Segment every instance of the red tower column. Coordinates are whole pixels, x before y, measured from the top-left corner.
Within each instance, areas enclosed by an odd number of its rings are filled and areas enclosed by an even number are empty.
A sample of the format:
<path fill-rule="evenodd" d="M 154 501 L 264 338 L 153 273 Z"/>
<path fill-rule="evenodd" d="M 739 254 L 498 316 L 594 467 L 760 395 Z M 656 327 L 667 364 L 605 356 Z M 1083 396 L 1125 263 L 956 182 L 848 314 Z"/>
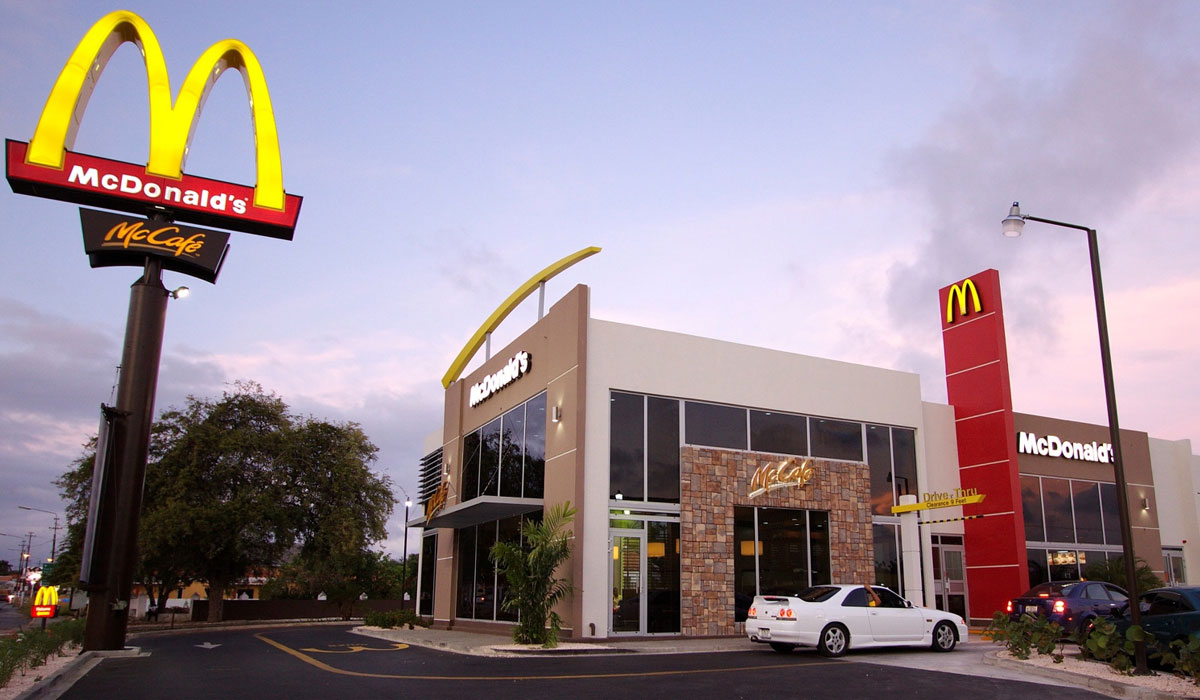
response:
<path fill-rule="evenodd" d="M 1028 589 L 1028 574 L 1009 370 L 998 271 L 990 269 L 939 290 L 948 400 L 955 410 L 960 486 L 987 496 L 982 503 L 964 506 L 964 516 L 986 516 L 964 521 L 970 619 L 988 619 L 1010 599 Z"/>

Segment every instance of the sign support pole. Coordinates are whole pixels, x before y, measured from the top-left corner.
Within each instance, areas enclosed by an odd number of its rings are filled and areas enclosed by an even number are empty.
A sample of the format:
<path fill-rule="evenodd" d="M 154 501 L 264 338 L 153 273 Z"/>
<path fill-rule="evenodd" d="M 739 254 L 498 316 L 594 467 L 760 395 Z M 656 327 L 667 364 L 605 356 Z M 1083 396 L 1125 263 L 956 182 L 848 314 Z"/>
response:
<path fill-rule="evenodd" d="M 87 650 L 119 650 L 124 648 L 128 620 L 130 596 L 137 559 L 137 540 L 143 488 L 164 330 L 168 293 L 161 280 L 162 265 L 159 259 L 148 255 L 142 277 L 132 285 L 116 406 L 125 419 L 116 421 L 110 487 L 100 496 L 106 502 L 99 510 L 103 517 L 96 523 L 95 553 L 89 590 L 89 606 L 83 648 Z"/>

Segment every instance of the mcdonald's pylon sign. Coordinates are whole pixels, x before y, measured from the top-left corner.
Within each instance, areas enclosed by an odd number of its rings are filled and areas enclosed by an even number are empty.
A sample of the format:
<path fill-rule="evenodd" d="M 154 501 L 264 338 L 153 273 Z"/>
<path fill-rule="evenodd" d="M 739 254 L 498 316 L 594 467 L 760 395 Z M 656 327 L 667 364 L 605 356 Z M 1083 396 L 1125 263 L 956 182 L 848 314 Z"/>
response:
<path fill-rule="evenodd" d="M 959 318 L 968 314 L 972 308 L 975 313 L 982 312 L 982 307 L 978 291 L 972 279 L 968 278 L 962 282 L 952 285 L 949 289 L 946 306 L 946 324 L 954 323 L 954 311 L 957 308 Z M 968 299 L 973 303 L 973 307 L 968 307 Z"/>
<path fill-rule="evenodd" d="M 275 118 L 263 71 L 254 53 L 241 41 L 227 38 L 212 45 L 194 63 L 183 84 L 177 99 L 173 99 L 164 54 L 150 26 L 136 14 L 121 10 L 104 16 L 88 30 L 69 58 L 52 89 L 30 142 L 6 141 L 7 177 L 14 192 L 142 214 L 151 206 L 165 207 L 177 220 L 291 240 L 299 213 L 301 197 L 285 194 Z M 124 43 L 135 43 L 141 50 L 146 70 L 149 99 L 149 155 L 145 166 L 80 154 L 71 150 L 92 90 L 111 56 Z M 219 76 L 230 67 L 242 73 L 252 116 L 256 150 L 257 184 L 252 187 L 183 174 L 183 168 L 191 136 L 205 100 Z"/>
<path fill-rule="evenodd" d="M 31 606 L 31 618 L 43 618 L 54 617 L 57 612 L 58 597 L 57 588 L 52 586 L 43 586 L 38 589 Z"/>

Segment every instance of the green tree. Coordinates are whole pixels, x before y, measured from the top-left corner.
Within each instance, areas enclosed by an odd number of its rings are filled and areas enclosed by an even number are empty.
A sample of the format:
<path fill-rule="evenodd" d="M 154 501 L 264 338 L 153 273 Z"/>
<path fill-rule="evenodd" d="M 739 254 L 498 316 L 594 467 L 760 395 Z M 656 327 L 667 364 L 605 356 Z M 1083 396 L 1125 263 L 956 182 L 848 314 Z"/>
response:
<path fill-rule="evenodd" d="M 164 411 L 152 432 L 139 534 L 140 580 L 157 588 L 159 606 L 180 582 L 196 579 L 209 583 L 209 620 L 221 620 L 224 593 L 236 580 L 254 572 L 269 573 L 289 558 L 320 564 L 309 567 L 332 580 L 339 576 L 352 581 L 364 576 L 366 547 L 386 536 L 385 523 L 394 505 L 389 480 L 370 471 L 377 449 L 357 425 L 296 418 L 281 399 L 252 383 L 237 383 L 218 400 L 188 399 L 185 408 Z M 70 533 L 61 561 L 74 561 L 61 574 L 77 581 L 79 556 L 90 491 L 95 441 L 57 482 L 66 501 Z"/>
<path fill-rule="evenodd" d="M 291 486 L 284 460 L 291 418 L 283 401 L 255 384 L 237 384 L 216 402 L 189 397 L 184 410 L 169 409 L 161 416 L 155 431 L 158 443 L 152 451 L 155 476 L 170 482 L 173 487 L 144 512 L 145 526 L 155 533 L 151 540 L 161 550 L 179 556 L 174 565 L 208 582 L 209 621 L 222 620 L 224 594 L 231 584 L 255 569 L 276 565 L 295 540 L 294 518 L 287 511 Z"/>
<path fill-rule="evenodd" d="M 1083 575 L 1084 579 L 1108 582 L 1129 590 L 1123 555 L 1107 560 L 1095 560 L 1084 566 Z M 1146 591 L 1163 586 L 1163 582 L 1155 575 L 1147 563 L 1140 558 L 1135 558 L 1135 575 L 1139 594 Z"/>
<path fill-rule="evenodd" d="M 556 646 L 561 626 L 561 618 L 553 608 L 573 591 L 570 582 L 557 576 L 558 569 L 570 556 L 572 531 L 567 527 L 577 512 L 568 501 L 553 507 L 545 513 L 541 521 L 526 520 L 521 527 L 522 543 L 498 542 L 492 546 L 490 553 L 497 566 L 497 571 L 505 576 L 508 588 L 501 604 L 504 610 L 518 612 L 519 620 L 513 631 L 514 641 L 521 644 L 538 644 L 548 648 Z"/>

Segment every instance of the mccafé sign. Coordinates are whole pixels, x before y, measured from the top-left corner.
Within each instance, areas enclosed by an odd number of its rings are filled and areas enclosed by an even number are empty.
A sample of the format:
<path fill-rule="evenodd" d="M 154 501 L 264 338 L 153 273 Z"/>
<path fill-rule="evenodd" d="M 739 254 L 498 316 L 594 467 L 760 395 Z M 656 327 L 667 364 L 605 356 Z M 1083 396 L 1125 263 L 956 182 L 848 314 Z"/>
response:
<path fill-rule="evenodd" d="M 277 132 L 272 105 L 261 66 L 252 51 L 240 41 L 229 39 L 212 44 L 194 63 L 177 98 L 173 99 L 165 59 L 152 29 L 138 16 L 125 10 L 108 14 L 91 27 L 72 53 L 54 85 L 29 143 L 6 140 L 7 177 L 14 192 L 141 214 L 151 206 L 164 207 L 178 220 L 291 240 L 302 198 L 284 193 Z M 145 167 L 70 151 L 92 91 L 113 52 L 127 41 L 139 45 L 146 69 L 149 101 L 149 155 Z M 186 175 L 182 171 L 194 125 L 209 91 L 223 72 L 231 67 L 242 73 L 252 114 L 258 183 L 252 187 Z"/>
<path fill-rule="evenodd" d="M 1072 442 L 1064 440 L 1054 435 L 1048 435 L 1040 437 L 1033 433 L 1020 432 L 1018 438 L 1018 453 L 1099 463 L 1111 463 L 1113 459 L 1113 452 L 1111 443 L 1099 443 L 1095 441 L 1088 443 Z"/>
<path fill-rule="evenodd" d="M 968 314 L 972 308 L 974 313 L 979 313 L 983 310 L 978 291 L 974 282 L 970 278 L 951 286 L 948 293 L 946 308 L 946 324 L 954 323 L 954 311 L 957 307 L 959 319 Z M 969 307 L 968 302 L 972 303 L 973 307 Z"/>
<path fill-rule="evenodd" d="M 809 459 L 799 460 L 790 458 L 775 464 L 769 463 L 757 469 L 750 480 L 748 498 L 754 498 L 769 491 L 790 486 L 802 486 L 810 482 L 815 476 L 815 468 L 811 466 Z"/>
<path fill-rule="evenodd" d="M 523 351 L 517 353 L 502 369 L 495 373 L 485 376 L 483 380 L 471 386 L 469 396 L 469 404 L 472 408 L 481 403 L 529 372 L 531 365 L 531 354 Z"/>
<path fill-rule="evenodd" d="M 80 212 L 85 248 L 91 267 L 130 266 L 142 266 L 148 254 L 162 259 L 163 268 L 187 274 L 214 283 L 228 251 L 228 233 L 212 230 L 187 227 L 176 224 L 81 208 Z"/>

